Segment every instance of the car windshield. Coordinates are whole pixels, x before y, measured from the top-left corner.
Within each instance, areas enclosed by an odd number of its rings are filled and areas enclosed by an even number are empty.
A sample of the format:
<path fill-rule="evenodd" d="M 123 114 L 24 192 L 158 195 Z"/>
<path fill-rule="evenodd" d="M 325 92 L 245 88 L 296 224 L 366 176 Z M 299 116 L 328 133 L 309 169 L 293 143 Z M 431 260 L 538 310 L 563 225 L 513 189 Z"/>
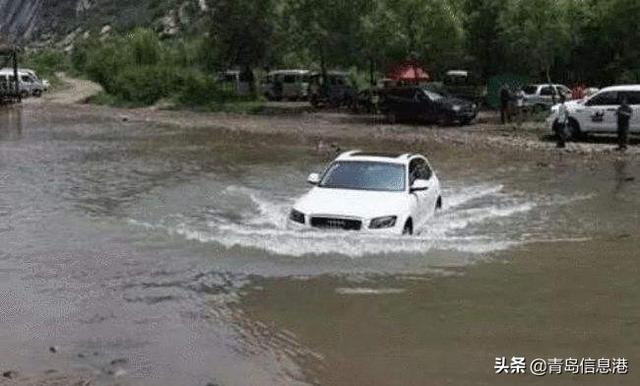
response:
<path fill-rule="evenodd" d="M 385 191 L 404 191 L 405 187 L 405 165 L 380 162 L 352 161 L 337 161 L 332 164 L 326 172 L 318 186 L 325 188 L 364 190 Z"/>
<path fill-rule="evenodd" d="M 423 91 L 427 96 L 430 100 L 435 101 L 439 100 L 444 98 L 444 96 L 439 93 L 430 90 L 424 89 L 423 90 Z"/>
<path fill-rule="evenodd" d="M 537 86 L 533 85 L 530 85 L 523 88 L 523 92 L 526 94 L 535 94 L 537 90 Z"/>

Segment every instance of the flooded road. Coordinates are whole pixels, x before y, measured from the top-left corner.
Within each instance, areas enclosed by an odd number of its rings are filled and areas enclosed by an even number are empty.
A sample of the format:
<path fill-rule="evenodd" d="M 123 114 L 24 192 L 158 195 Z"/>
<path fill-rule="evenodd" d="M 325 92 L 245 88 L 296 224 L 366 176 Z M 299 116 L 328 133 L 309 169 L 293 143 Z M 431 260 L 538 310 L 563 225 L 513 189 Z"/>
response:
<path fill-rule="evenodd" d="M 454 384 L 459 385 L 513 384 L 513 378 L 495 377 L 492 364 L 497 355 L 578 356 L 618 355 L 640 359 L 638 355 L 638 231 L 640 227 L 640 165 L 637 160 L 607 158 L 597 161 L 559 156 L 503 155 L 438 145 L 409 148 L 372 141 L 339 144 L 346 149 L 413 151 L 427 153 L 443 184 L 444 210 L 416 237 L 381 237 L 325 232 L 298 233 L 287 230 L 283 223 L 293 201 L 307 190 L 306 174 L 321 170 L 334 154 L 296 136 L 247 134 L 206 128 L 185 129 L 106 116 L 75 117 L 64 109 L 25 106 L 0 111 L 0 333 L 2 364 L 24 372 L 65 371 L 87 373 L 101 384 L 160 385 L 282 385 L 299 384 L 358 385 Z M 599 382 L 566 377 L 552 380 L 558 384 Z M 637 384 L 628 376 L 613 378 L 606 384 Z"/>

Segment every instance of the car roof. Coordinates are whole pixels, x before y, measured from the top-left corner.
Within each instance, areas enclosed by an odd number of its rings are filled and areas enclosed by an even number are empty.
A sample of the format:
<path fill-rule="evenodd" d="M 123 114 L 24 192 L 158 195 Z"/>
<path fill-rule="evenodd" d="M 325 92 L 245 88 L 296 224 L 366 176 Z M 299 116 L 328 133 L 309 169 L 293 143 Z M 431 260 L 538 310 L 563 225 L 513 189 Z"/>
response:
<path fill-rule="evenodd" d="M 353 150 L 340 154 L 336 159 L 336 161 L 358 161 L 381 162 L 400 164 L 407 164 L 412 159 L 420 155 L 419 154 L 392 152 L 368 152 L 357 150 Z"/>
<path fill-rule="evenodd" d="M 446 75 L 451 76 L 468 76 L 468 71 L 464 70 L 451 70 L 446 72 Z"/>
<path fill-rule="evenodd" d="M 539 83 L 537 84 L 530 84 L 527 86 L 532 87 L 539 87 L 552 85 L 557 87 L 558 86 L 568 87 L 564 85 L 556 83 Z"/>
<path fill-rule="evenodd" d="M 607 87 L 600 90 L 601 92 L 606 91 L 640 91 L 640 85 L 638 84 L 631 84 L 629 85 L 619 85 Z"/>
<path fill-rule="evenodd" d="M 297 69 L 291 69 L 289 70 L 275 70 L 268 73 L 268 75 L 287 74 L 307 74 L 311 71 L 307 70 Z"/>

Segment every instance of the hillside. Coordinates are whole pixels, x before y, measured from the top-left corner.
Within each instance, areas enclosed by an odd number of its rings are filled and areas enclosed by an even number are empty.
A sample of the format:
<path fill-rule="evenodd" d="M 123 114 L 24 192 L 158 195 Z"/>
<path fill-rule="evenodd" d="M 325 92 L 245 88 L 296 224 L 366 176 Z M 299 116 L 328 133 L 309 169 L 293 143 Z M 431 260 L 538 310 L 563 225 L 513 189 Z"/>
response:
<path fill-rule="evenodd" d="M 123 0 L 0 0 L 0 35 L 8 36 L 13 41 L 21 44 L 40 45 L 60 44 L 68 47 L 77 37 L 103 33 L 107 30 L 127 30 L 136 26 L 150 26 L 165 34 L 173 34 L 190 29 L 194 22 L 193 18 L 198 16 L 206 8 L 204 0 L 139 0 L 135 1 Z"/>

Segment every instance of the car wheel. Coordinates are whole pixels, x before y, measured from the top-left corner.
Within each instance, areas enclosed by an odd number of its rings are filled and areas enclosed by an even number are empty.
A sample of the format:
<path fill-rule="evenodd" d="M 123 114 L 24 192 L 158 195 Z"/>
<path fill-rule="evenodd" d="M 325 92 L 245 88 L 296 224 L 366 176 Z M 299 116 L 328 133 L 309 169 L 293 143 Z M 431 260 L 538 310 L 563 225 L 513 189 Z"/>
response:
<path fill-rule="evenodd" d="M 437 118 L 436 122 L 438 126 L 449 126 L 451 123 L 451 119 L 450 119 L 445 115 L 441 115 Z"/>
<path fill-rule="evenodd" d="M 403 228 L 402 234 L 405 235 L 412 235 L 413 233 L 413 227 L 411 219 L 408 219 L 405 224 Z"/>
<path fill-rule="evenodd" d="M 33 94 L 34 97 L 41 97 L 42 95 L 42 91 L 40 90 L 35 90 Z"/>
<path fill-rule="evenodd" d="M 387 120 L 390 124 L 394 124 L 397 123 L 397 115 L 393 112 L 388 112 L 386 115 Z"/>
<path fill-rule="evenodd" d="M 439 196 L 436 202 L 435 209 L 437 210 L 441 210 L 443 206 L 442 198 L 443 197 Z"/>

